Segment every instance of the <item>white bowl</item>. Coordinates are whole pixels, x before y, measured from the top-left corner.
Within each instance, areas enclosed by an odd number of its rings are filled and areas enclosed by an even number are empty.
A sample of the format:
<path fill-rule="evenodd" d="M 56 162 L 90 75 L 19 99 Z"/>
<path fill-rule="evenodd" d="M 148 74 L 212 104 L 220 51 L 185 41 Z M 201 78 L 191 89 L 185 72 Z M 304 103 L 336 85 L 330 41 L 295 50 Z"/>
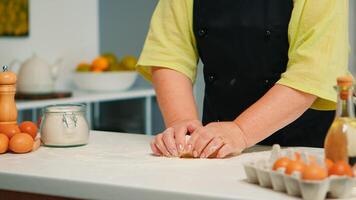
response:
<path fill-rule="evenodd" d="M 75 72 L 73 78 L 75 84 L 78 88 L 82 90 L 93 91 L 100 91 L 104 92 L 115 91 L 121 91 L 129 89 L 133 85 L 135 81 L 137 76 L 137 72 L 133 71 L 122 71 L 118 72 L 103 72 L 99 73 L 93 72 Z"/>

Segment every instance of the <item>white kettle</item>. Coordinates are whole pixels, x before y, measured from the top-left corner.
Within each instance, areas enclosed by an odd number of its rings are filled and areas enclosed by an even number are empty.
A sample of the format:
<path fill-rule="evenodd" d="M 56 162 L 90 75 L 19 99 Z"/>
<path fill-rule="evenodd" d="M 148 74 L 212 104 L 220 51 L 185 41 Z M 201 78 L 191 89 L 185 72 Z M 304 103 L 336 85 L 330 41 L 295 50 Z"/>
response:
<path fill-rule="evenodd" d="M 33 94 L 43 94 L 50 93 L 54 92 L 54 85 L 57 78 L 58 77 L 59 67 L 63 60 L 60 59 L 52 65 L 47 64 L 46 62 L 34 54 L 33 56 L 22 63 L 16 60 L 11 63 L 10 66 L 11 70 L 17 73 L 17 88 L 20 93 Z"/>

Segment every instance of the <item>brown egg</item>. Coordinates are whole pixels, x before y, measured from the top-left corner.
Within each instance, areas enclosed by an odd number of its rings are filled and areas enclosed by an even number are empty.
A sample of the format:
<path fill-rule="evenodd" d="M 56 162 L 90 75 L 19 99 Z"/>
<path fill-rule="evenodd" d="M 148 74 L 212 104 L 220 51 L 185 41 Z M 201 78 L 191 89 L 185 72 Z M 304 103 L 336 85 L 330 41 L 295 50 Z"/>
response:
<path fill-rule="evenodd" d="M 17 124 L 0 124 L 0 133 L 3 133 L 8 136 L 9 139 L 16 134 L 20 133 L 20 130 Z"/>
<path fill-rule="evenodd" d="M 282 157 L 277 160 L 275 162 L 273 166 L 273 170 L 278 170 L 280 168 L 286 168 L 291 160 L 287 157 Z"/>
<path fill-rule="evenodd" d="M 330 168 L 328 172 L 330 177 L 332 175 L 341 176 L 348 176 L 352 177 L 354 176 L 353 173 L 351 166 L 346 162 L 342 160 L 335 162 Z"/>
<path fill-rule="evenodd" d="M 330 169 L 334 164 L 334 162 L 332 160 L 325 158 L 325 164 L 328 170 L 330 170 Z"/>
<path fill-rule="evenodd" d="M 307 165 L 304 170 L 302 174 L 302 179 L 307 180 L 322 180 L 326 178 L 327 178 L 328 174 L 327 169 L 323 167 L 322 167 L 315 163 L 310 163 L 312 164 Z"/>
<path fill-rule="evenodd" d="M 294 172 L 297 171 L 301 173 L 302 174 L 305 168 L 305 164 L 304 163 L 301 159 L 296 159 L 298 160 L 290 160 L 287 165 L 285 173 L 289 175 L 290 175 Z"/>
<path fill-rule="evenodd" d="M 20 124 L 19 128 L 22 133 L 26 133 L 32 136 L 33 139 L 35 139 L 37 135 L 38 129 L 36 124 L 30 121 L 25 121 Z"/>
<path fill-rule="evenodd" d="M 9 140 L 7 136 L 7 135 L 0 133 L 0 154 L 5 153 L 8 149 Z"/>
<path fill-rule="evenodd" d="M 26 153 L 32 151 L 34 143 L 34 141 L 32 137 L 28 134 L 24 133 L 18 133 L 11 138 L 9 144 L 9 149 L 15 153 Z"/>

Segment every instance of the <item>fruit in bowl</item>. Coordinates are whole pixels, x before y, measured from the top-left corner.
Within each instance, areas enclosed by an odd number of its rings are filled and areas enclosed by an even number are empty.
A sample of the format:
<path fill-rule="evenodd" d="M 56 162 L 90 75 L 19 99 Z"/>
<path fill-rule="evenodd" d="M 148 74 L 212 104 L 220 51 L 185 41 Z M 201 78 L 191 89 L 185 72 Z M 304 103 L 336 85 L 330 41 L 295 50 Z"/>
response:
<path fill-rule="evenodd" d="M 91 71 L 98 72 L 105 71 L 109 68 L 109 64 L 110 64 L 108 59 L 102 56 L 95 58 L 92 63 L 91 67 Z"/>
<path fill-rule="evenodd" d="M 126 56 L 121 60 L 120 67 L 121 65 L 123 69 L 128 70 L 136 70 L 137 59 L 133 56 Z"/>
<path fill-rule="evenodd" d="M 78 72 L 87 72 L 91 70 L 91 65 L 85 62 L 81 62 L 83 63 L 78 64 L 76 70 Z"/>
<path fill-rule="evenodd" d="M 111 53 L 105 53 L 95 58 L 91 63 L 87 62 L 83 62 L 77 65 L 76 69 L 76 73 L 74 75 L 74 82 L 76 86 L 80 89 L 90 91 L 120 91 L 129 89 L 134 83 L 136 79 L 137 75 L 136 69 L 137 59 L 133 56 L 125 56 L 119 61 L 115 54 Z"/>
<path fill-rule="evenodd" d="M 128 55 L 124 56 L 120 61 L 115 54 L 111 53 L 105 53 L 95 58 L 91 63 L 85 62 L 80 63 L 77 65 L 76 72 L 103 72 L 122 71 L 134 71 L 136 70 L 137 58 L 131 55 Z"/>

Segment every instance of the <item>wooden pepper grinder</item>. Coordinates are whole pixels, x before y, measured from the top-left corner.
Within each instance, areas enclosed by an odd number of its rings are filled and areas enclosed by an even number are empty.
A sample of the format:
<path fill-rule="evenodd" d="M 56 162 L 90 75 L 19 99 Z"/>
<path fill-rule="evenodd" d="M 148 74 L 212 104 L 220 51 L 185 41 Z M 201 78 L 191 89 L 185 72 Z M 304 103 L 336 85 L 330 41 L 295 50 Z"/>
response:
<path fill-rule="evenodd" d="M 14 135 L 21 132 L 17 124 L 17 110 L 15 101 L 16 85 L 17 78 L 15 73 L 11 72 L 8 71 L 8 66 L 3 66 L 3 72 L 0 72 L 0 133 L 4 133 L 5 134 L 10 138 Z"/>
<path fill-rule="evenodd" d="M 0 72 L 0 125 L 17 125 L 17 117 L 18 115 L 15 101 L 16 85 L 17 78 L 15 73 L 8 71 L 8 66 L 4 65 L 6 66 L 3 66 L 3 72 Z"/>

